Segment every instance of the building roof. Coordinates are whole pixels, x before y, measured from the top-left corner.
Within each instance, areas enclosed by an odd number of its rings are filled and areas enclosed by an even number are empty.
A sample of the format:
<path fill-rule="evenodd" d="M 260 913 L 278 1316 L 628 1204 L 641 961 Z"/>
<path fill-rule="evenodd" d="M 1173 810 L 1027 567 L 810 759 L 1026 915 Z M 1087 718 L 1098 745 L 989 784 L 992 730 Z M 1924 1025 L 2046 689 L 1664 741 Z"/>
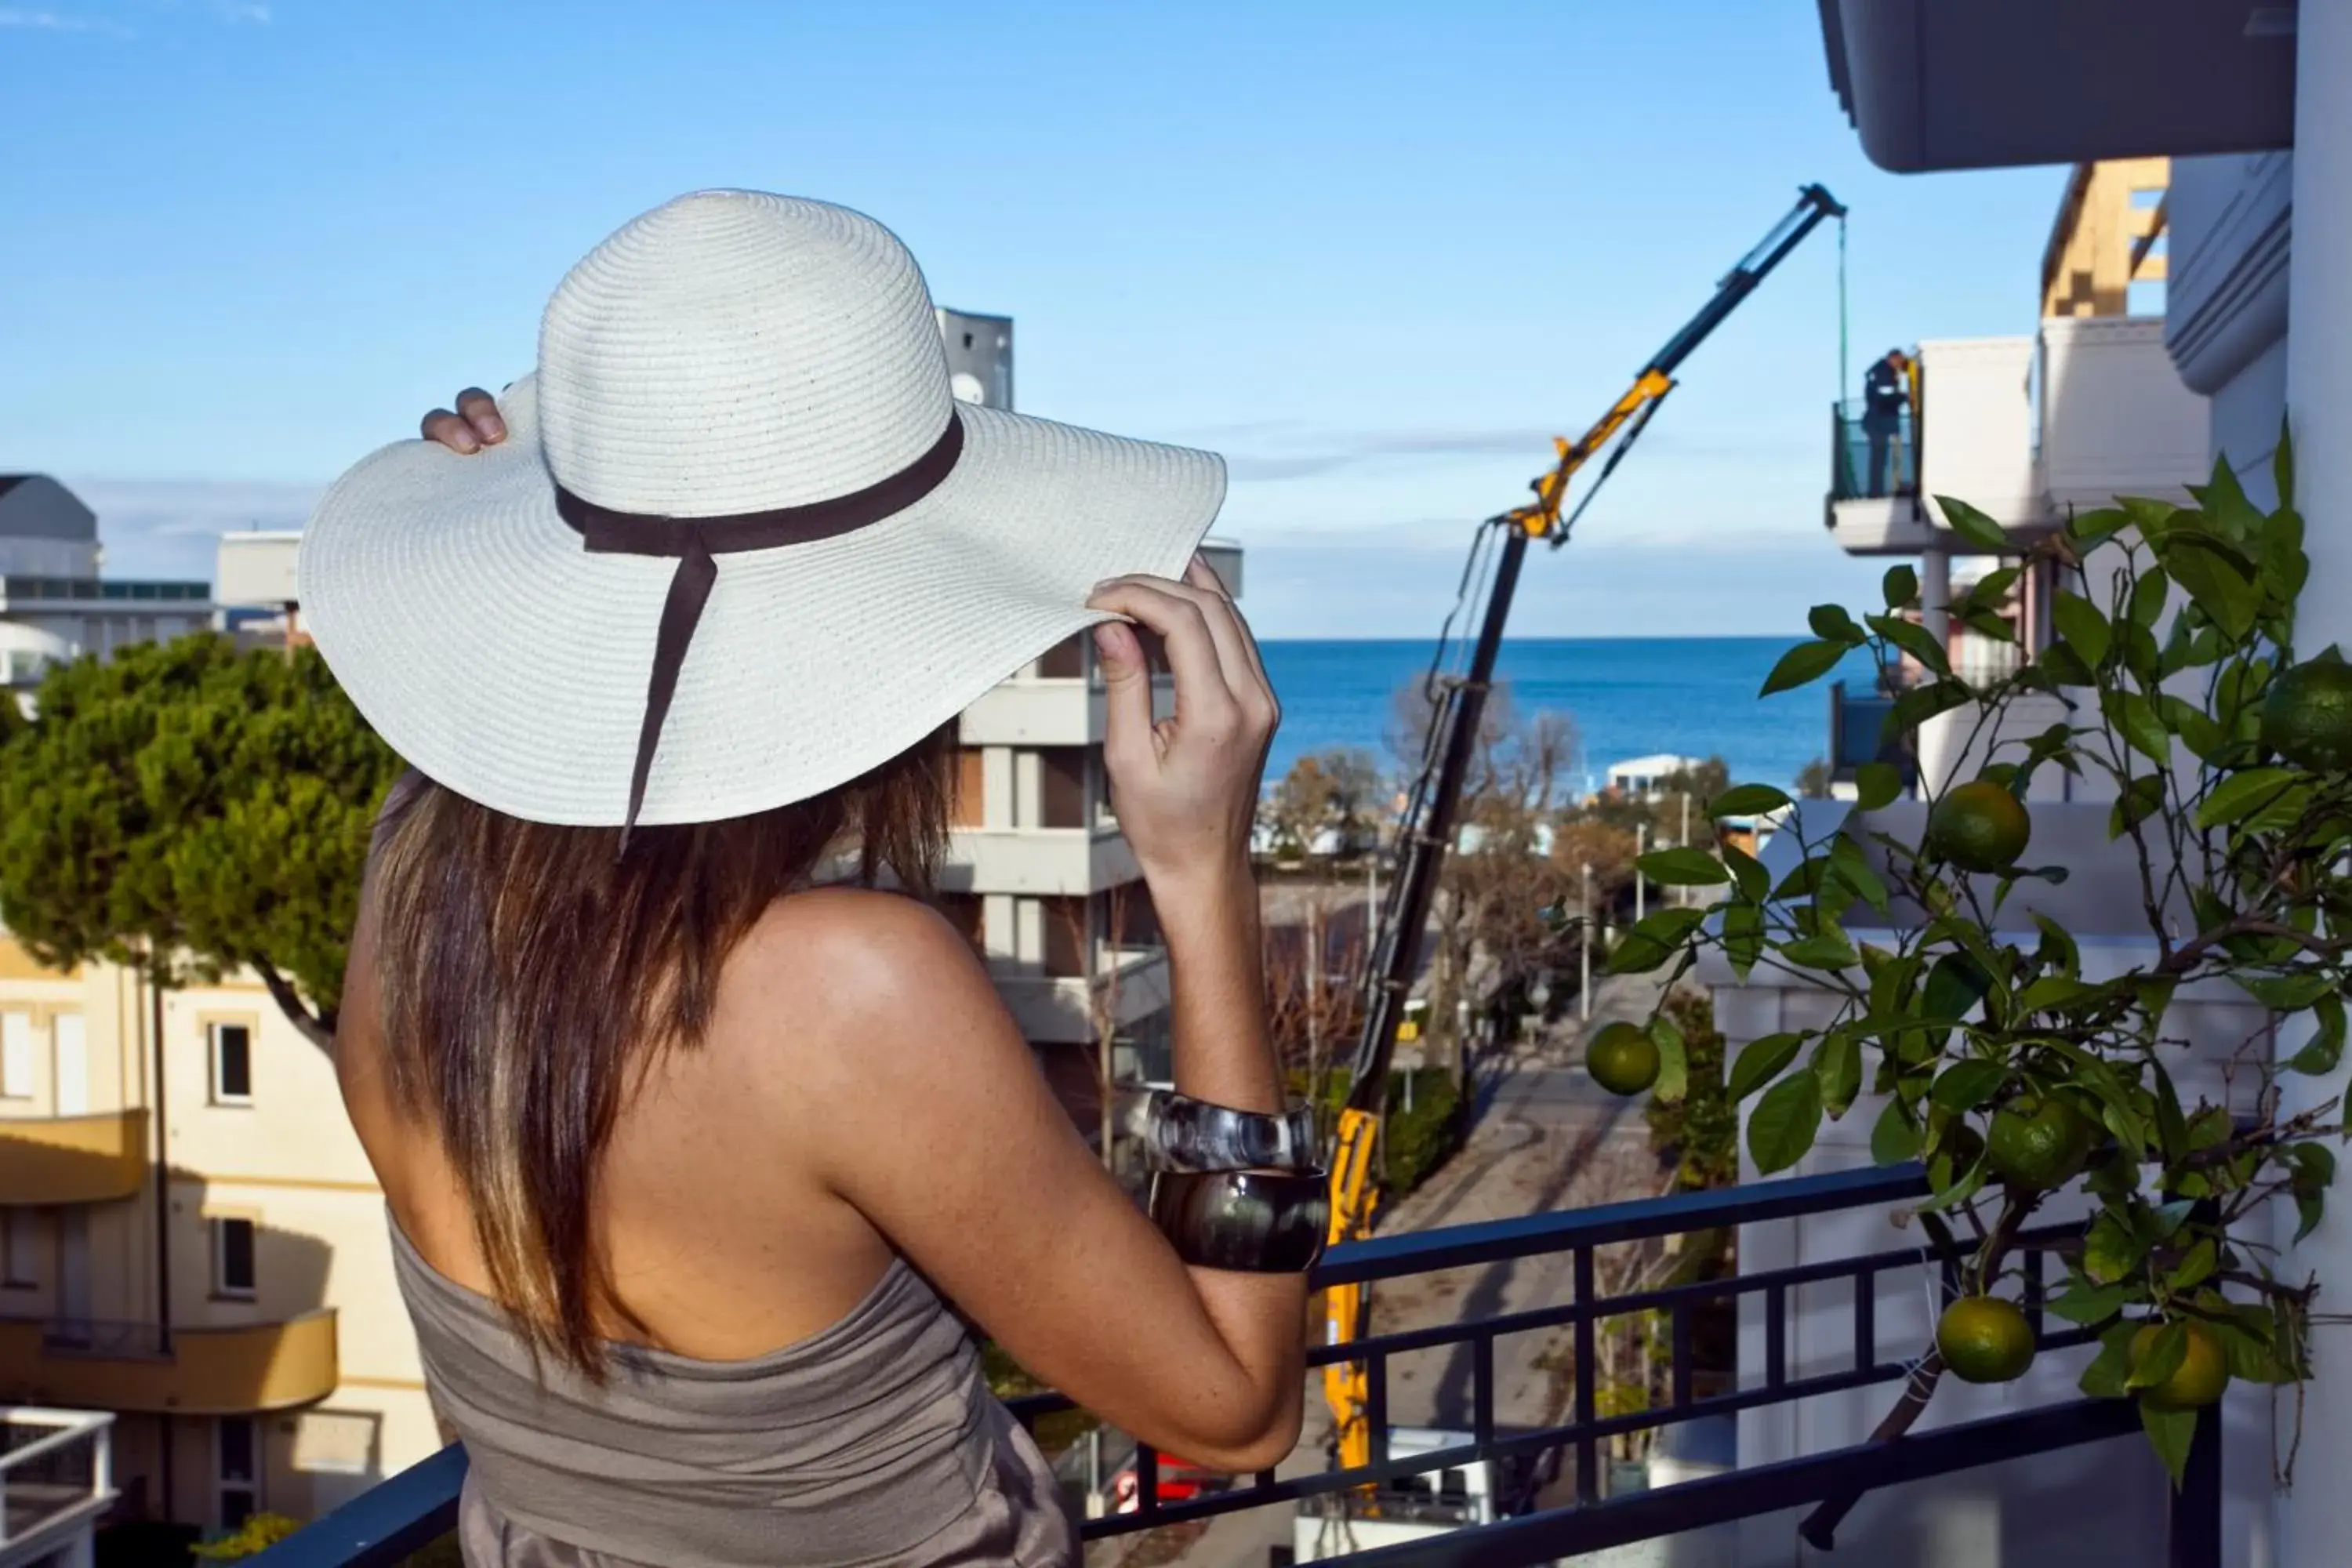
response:
<path fill-rule="evenodd" d="M 1622 775 L 1635 774 L 1656 777 L 1694 769 L 1703 764 L 1705 759 L 1664 753 L 1643 756 L 1613 763 L 1607 768 L 1607 774 L 1612 778 Z"/>

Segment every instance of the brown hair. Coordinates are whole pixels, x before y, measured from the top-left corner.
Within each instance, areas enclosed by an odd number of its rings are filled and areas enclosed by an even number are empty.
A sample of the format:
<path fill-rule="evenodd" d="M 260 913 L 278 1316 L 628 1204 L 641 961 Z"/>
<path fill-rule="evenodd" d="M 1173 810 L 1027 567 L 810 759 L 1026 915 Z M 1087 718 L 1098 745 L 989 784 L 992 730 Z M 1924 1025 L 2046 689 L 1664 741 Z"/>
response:
<path fill-rule="evenodd" d="M 602 1154 L 627 1098 L 664 1050 L 698 1047 L 709 1026 L 723 963 L 770 905 L 837 854 L 854 855 L 856 880 L 871 887 L 887 872 L 903 890 L 927 897 L 946 832 L 950 727 L 841 788 L 752 816 L 718 822 L 635 827 L 623 854 L 620 828 L 548 826 L 514 819 L 416 776 L 396 792 L 377 835 L 373 879 L 383 1031 L 392 1090 L 404 1112 L 433 1124 L 464 1187 L 494 1294 L 528 1345 L 601 1379 L 604 1368 L 599 1319 L 642 1327 L 616 1299 L 591 1213 Z"/>

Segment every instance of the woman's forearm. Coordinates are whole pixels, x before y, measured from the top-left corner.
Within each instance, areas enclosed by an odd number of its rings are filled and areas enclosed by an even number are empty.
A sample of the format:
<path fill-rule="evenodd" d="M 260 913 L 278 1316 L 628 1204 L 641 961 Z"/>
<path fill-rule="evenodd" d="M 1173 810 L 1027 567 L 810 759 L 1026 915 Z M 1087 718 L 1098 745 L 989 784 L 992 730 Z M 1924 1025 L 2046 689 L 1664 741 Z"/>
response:
<path fill-rule="evenodd" d="M 1181 886 L 1153 891 L 1170 960 L 1174 1083 L 1179 1091 L 1195 1099 L 1247 1110 L 1277 1112 L 1284 1104 L 1283 1089 L 1267 1029 L 1257 889 L 1246 861 L 1228 867 L 1204 868 Z"/>

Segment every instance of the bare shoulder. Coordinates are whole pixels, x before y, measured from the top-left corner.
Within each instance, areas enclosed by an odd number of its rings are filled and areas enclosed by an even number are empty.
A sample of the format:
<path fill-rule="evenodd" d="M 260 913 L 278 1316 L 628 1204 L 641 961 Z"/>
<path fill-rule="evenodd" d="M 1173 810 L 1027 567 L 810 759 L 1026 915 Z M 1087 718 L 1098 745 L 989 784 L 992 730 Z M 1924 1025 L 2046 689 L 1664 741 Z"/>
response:
<path fill-rule="evenodd" d="M 871 1088 L 905 1068 L 938 1065 L 937 1052 L 956 1039 L 1013 1027 L 982 966 L 966 940 L 937 911 L 903 895 L 831 887 L 791 895 L 772 906 L 729 960 L 720 996 L 720 1017 L 772 1020 L 767 1028 L 721 1030 L 768 1057 L 792 1059 L 802 1083 L 864 1079 Z M 923 1062 L 905 1060 L 908 1052 L 919 1053 Z"/>

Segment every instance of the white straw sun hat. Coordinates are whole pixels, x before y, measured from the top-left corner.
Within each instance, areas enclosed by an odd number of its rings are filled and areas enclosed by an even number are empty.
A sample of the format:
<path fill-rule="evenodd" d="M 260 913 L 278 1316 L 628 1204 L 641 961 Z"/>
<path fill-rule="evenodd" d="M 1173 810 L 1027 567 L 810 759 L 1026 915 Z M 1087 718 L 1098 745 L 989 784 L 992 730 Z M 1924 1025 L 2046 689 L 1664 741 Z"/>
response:
<path fill-rule="evenodd" d="M 622 227 L 566 275 L 543 315 L 537 369 L 499 397 L 508 440 L 468 457 L 427 441 L 398 442 L 366 458 L 333 485 L 308 524 L 298 567 L 306 625 L 346 692 L 395 751 L 438 783 L 508 816 L 567 826 L 690 823 L 743 816 L 824 792 L 902 752 L 1053 644 L 1108 617 L 1084 605 L 1097 582 L 1127 573 L 1179 575 L 1222 504 L 1224 468 L 1213 454 L 1125 439 L 954 400 L 927 284 L 905 246 L 873 219 L 836 205 L 760 193 L 716 190 L 680 197 Z"/>

